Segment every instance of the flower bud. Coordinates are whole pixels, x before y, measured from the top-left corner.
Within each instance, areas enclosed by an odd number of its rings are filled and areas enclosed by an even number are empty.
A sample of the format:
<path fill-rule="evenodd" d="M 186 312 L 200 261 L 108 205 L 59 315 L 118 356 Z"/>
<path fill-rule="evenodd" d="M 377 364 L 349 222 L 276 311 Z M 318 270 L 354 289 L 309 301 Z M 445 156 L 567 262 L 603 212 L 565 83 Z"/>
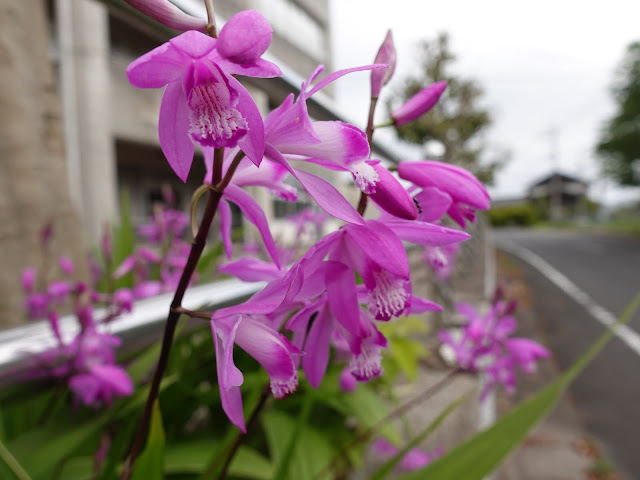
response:
<path fill-rule="evenodd" d="M 248 10 L 237 13 L 230 18 L 220 31 L 216 47 L 220 55 L 238 64 L 250 64 L 256 62 L 267 49 L 271 42 L 272 38 L 272 28 L 264 17 L 258 12 L 254 10 Z"/>
<path fill-rule="evenodd" d="M 22 287 L 25 292 L 32 292 L 34 287 L 36 275 L 36 269 L 32 267 L 27 267 L 23 272 L 21 280 L 22 283 Z"/>
<path fill-rule="evenodd" d="M 174 5 L 168 0 L 124 0 L 130 5 L 147 16 L 172 29 L 181 31 L 194 30 L 204 32 L 206 25 L 205 21 L 189 15 L 184 12 Z"/>
<path fill-rule="evenodd" d="M 394 176 L 384 167 L 379 163 L 372 166 L 375 170 L 379 178 L 376 184 L 374 193 L 369 194 L 370 198 L 374 200 L 379 206 L 387 212 L 397 217 L 409 220 L 417 219 L 418 211 L 416 204 L 406 190 Z"/>
<path fill-rule="evenodd" d="M 75 267 L 74 268 L 74 264 L 69 258 L 65 257 L 60 257 L 59 261 L 59 265 L 62 270 L 65 274 L 71 275 L 74 271 Z"/>
<path fill-rule="evenodd" d="M 433 84 L 425 88 L 411 98 L 403 105 L 392 113 L 391 116 L 396 126 L 400 126 L 412 122 L 430 110 L 438 101 L 447 86 L 447 82 L 442 81 Z"/>
<path fill-rule="evenodd" d="M 387 84 L 391 78 L 395 70 L 396 62 L 396 54 L 393 42 L 393 38 L 391 30 L 388 30 L 384 41 L 380 47 L 374 61 L 374 64 L 389 64 L 389 69 L 373 69 L 371 72 L 371 97 L 376 98 L 379 96 L 382 86 Z"/>

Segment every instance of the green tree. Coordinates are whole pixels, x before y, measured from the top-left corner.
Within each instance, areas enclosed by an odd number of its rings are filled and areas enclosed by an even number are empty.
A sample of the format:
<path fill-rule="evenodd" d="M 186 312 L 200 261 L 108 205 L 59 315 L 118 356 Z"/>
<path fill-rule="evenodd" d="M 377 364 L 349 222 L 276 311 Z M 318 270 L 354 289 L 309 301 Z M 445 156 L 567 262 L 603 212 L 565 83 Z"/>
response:
<path fill-rule="evenodd" d="M 484 92 L 478 82 L 470 78 L 463 78 L 452 73 L 450 69 L 456 58 L 450 50 L 448 35 L 442 32 L 436 39 L 423 41 L 420 46 L 421 54 L 420 74 L 407 78 L 403 88 L 394 95 L 390 105 L 398 106 L 429 84 L 444 80 L 448 81 L 448 86 L 435 108 L 416 121 L 397 128 L 397 133 L 402 139 L 415 144 L 427 146 L 428 142 L 437 142 L 444 148 L 441 160 L 459 165 L 472 171 L 484 182 L 491 183 L 495 172 L 508 158 L 508 152 L 501 152 L 487 158 L 484 134 L 492 123 L 491 114 L 480 104 Z"/>
<path fill-rule="evenodd" d="M 623 185 L 640 185 L 640 42 L 634 42 L 628 46 L 625 56 L 616 73 L 616 79 L 612 88 L 612 93 L 618 108 L 616 113 L 604 126 L 596 150 L 601 158 L 603 173 Z"/>

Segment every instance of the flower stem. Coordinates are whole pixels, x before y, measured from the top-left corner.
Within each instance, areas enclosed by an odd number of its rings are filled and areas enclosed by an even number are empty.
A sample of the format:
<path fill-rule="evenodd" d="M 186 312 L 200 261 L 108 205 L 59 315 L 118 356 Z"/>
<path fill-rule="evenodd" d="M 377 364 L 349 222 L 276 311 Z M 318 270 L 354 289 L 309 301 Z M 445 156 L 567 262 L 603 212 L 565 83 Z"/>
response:
<path fill-rule="evenodd" d="M 378 98 L 376 97 L 371 97 L 370 106 L 366 130 L 366 133 L 369 144 L 371 147 L 373 133 L 375 129 L 374 122 L 373 124 L 375 109 L 377 104 Z"/>
<path fill-rule="evenodd" d="M 368 195 L 363 192 L 361 192 L 361 193 L 357 209 L 358 213 L 362 216 L 363 216 L 367 206 L 368 196 Z"/>
<path fill-rule="evenodd" d="M 130 478 L 137 457 L 142 447 L 143 442 L 146 437 L 153 404 L 158 395 L 160 383 L 167 365 L 174 336 L 180 314 L 178 310 L 181 306 L 183 298 L 204 249 L 209 231 L 223 192 L 215 187 L 210 187 L 208 198 L 201 224 L 197 234 L 192 243 L 190 252 L 175 293 L 166 322 L 159 359 L 150 387 L 147 399 L 129 455 L 124 465 L 120 480 L 126 480 Z"/>
<path fill-rule="evenodd" d="M 210 321 L 212 316 L 214 312 L 203 311 L 199 310 L 190 310 L 182 307 L 178 307 L 174 310 L 180 314 L 184 314 L 192 318 L 197 318 Z"/>
<path fill-rule="evenodd" d="M 217 38 L 218 34 L 215 18 L 215 12 L 213 4 L 213 0 L 204 0 L 205 7 L 207 12 L 207 20 L 206 31 L 208 35 L 214 38 Z"/>
<path fill-rule="evenodd" d="M 394 126 L 395 125 L 395 121 L 392 119 L 390 119 L 390 120 L 384 123 L 376 125 L 375 128 L 381 128 L 385 127 Z"/>
<path fill-rule="evenodd" d="M 232 177 L 236 170 L 239 165 L 240 161 L 244 158 L 245 154 L 241 151 L 235 156 L 226 173 L 222 180 L 218 180 L 216 189 L 223 191 L 230 182 Z"/>

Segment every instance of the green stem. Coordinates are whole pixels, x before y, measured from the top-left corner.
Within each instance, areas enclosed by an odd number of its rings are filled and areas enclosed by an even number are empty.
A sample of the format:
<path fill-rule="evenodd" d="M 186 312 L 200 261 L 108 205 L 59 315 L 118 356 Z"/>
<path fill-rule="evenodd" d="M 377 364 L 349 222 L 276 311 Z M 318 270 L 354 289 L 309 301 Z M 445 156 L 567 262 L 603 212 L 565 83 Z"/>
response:
<path fill-rule="evenodd" d="M 381 124 L 376 125 L 375 128 L 382 128 L 392 126 L 396 123 L 395 122 L 393 119 L 391 119 L 386 122 Z"/>
<path fill-rule="evenodd" d="M 213 4 L 213 0 L 204 0 L 205 7 L 207 12 L 207 20 L 206 31 L 208 35 L 216 39 L 218 35 L 217 28 L 215 18 L 215 12 Z"/>
<path fill-rule="evenodd" d="M 16 459 L 11 453 L 5 446 L 1 441 L 0 444 L 0 457 L 8 467 L 14 474 L 19 480 L 31 480 L 31 478 Z"/>

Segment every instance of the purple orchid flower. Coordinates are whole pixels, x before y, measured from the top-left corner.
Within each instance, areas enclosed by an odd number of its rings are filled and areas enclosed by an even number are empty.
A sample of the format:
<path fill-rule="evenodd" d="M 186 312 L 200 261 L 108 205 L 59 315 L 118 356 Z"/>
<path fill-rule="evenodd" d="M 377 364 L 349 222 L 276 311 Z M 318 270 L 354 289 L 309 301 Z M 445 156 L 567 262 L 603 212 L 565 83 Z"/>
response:
<path fill-rule="evenodd" d="M 332 216 L 351 223 L 362 224 L 362 218 L 353 207 L 329 182 L 316 176 L 295 168 L 295 159 L 316 163 L 328 169 L 351 172 L 356 180 L 356 184 L 366 189 L 378 179 L 375 170 L 365 163 L 370 153 L 370 149 L 365 133 L 352 125 L 337 121 L 325 122 L 312 122 L 307 111 L 306 100 L 326 85 L 347 74 L 358 71 L 387 68 L 387 65 L 370 65 L 337 71 L 325 77 L 312 87 L 311 85 L 323 70 L 324 66 L 319 66 L 303 84 L 298 98 L 294 101 L 293 95 L 289 95 L 281 106 L 272 111 L 264 120 L 266 145 L 265 152 L 266 158 L 281 165 L 295 178 L 299 181 L 319 206 Z"/>
<path fill-rule="evenodd" d="M 427 264 L 432 268 L 438 278 L 443 282 L 447 282 L 452 274 L 455 264 L 455 259 L 458 253 L 461 244 L 454 243 L 438 247 L 425 247 L 422 257 Z"/>
<path fill-rule="evenodd" d="M 468 171 L 460 167 L 442 162 L 430 161 L 422 161 L 418 162 L 401 162 L 398 166 L 398 172 L 401 178 L 411 182 L 425 190 L 414 197 L 421 205 L 425 205 L 425 215 L 432 221 L 437 220 L 436 216 L 446 211 L 454 221 L 464 228 L 467 220 L 472 222 L 476 219 L 474 209 L 481 210 L 488 210 L 490 206 L 490 196 L 480 181 Z M 433 191 L 435 187 L 439 192 Z M 446 196 L 450 199 L 448 203 Z"/>
<path fill-rule="evenodd" d="M 264 152 L 264 128 L 258 108 L 248 92 L 232 75 L 237 74 L 256 77 L 273 77 L 282 74 L 277 66 L 260 58 L 271 42 L 271 29 L 264 17 L 255 11 L 247 11 L 232 17 L 222 29 L 218 40 L 195 31 L 188 31 L 135 60 L 127 67 L 127 75 L 130 83 L 139 88 L 158 88 L 166 86 L 160 110 L 159 123 L 159 139 L 162 150 L 174 171 L 182 181 L 186 181 L 193 160 L 194 142 L 214 148 L 239 146 L 246 155 L 257 165 L 261 162 Z M 241 36 L 247 49 L 243 52 L 238 51 L 232 46 Z M 250 30 L 243 29 L 248 21 L 253 22 L 254 28 Z"/>
<path fill-rule="evenodd" d="M 515 304 L 502 301 L 501 296 L 497 294 L 490 309 L 483 315 L 470 305 L 462 303 L 457 305 L 457 310 L 468 321 L 457 335 L 447 330 L 439 332 L 439 339 L 452 349 L 459 367 L 468 371 L 485 373 L 488 382 L 481 395 L 481 400 L 499 384 L 503 385 L 508 393 L 514 393 L 516 384 L 516 367 L 520 367 L 525 373 L 533 373 L 536 369 L 536 361 L 541 358 L 547 358 L 550 354 L 548 350 L 535 341 L 524 338 L 508 338 L 517 329 L 516 320 L 512 315 Z"/>
<path fill-rule="evenodd" d="M 223 409 L 233 424 L 245 433 L 246 431 L 239 386 L 243 383 L 243 375 L 233 362 L 233 347 L 235 343 L 260 363 L 270 376 L 272 392 L 276 398 L 282 398 L 296 390 L 298 380 L 297 371 L 292 356 L 304 354 L 282 335 L 255 317 L 243 315 L 234 315 L 222 318 L 217 311 L 211 321 L 211 326 L 216 355 L 218 381 Z"/>

